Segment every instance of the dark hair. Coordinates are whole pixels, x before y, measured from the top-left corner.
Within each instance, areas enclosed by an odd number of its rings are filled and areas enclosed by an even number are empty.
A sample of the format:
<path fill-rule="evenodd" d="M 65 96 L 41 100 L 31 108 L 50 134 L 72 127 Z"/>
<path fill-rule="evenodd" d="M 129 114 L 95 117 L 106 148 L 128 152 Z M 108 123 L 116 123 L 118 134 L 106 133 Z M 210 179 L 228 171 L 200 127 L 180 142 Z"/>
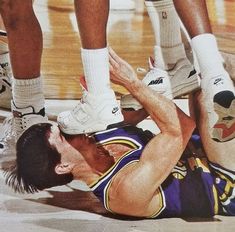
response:
<path fill-rule="evenodd" d="M 55 171 L 55 167 L 61 160 L 61 156 L 56 149 L 50 145 L 48 139 L 50 130 L 52 125 L 48 123 L 40 123 L 32 126 L 28 129 L 22 134 L 17 142 L 16 149 L 16 164 L 14 168 L 6 174 L 6 183 L 13 188 L 17 192 L 26 193 L 33 193 L 43 189 L 55 186 L 67 184 L 73 180 L 73 176 L 71 173 L 67 174 L 58 175 Z"/>

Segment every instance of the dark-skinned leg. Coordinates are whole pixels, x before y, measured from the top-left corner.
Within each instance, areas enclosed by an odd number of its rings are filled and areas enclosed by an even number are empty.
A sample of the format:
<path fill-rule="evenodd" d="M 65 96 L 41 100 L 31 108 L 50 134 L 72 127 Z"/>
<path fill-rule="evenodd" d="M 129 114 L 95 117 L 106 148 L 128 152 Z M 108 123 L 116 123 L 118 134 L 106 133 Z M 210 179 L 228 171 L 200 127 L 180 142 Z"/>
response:
<path fill-rule="evenodd" d="M 150 69 L 142 81 L 151 88 L 160 93 L 170 98 L 178 97 L 194 90 L 199 87 L 198 75 L 186 55 L 185 48 L 181 36 L 181 24 L 177 14 L 172 0 L 145 0 L 146 9 L 149 15 L 153 30 L 155 39 L 154 52 L 154 63 L 150 64 Z M 143 107 L 130 95 L 126 95 L 122 97 L 122 107 L 126 108 L 130 107 L 136 109 Z"/>
<path fill-rule="evenodd" d="M 14 116 L 14 128 L 18 137 L 26 129 L 33 124 L 39 122 L 46 121 L 44 109 L 44 100 L 42 82 L 40 75 L 40 70 L 42 50 L 42 34 L 41 29 L 33 10 L 32 5 L 32 0 L 2 0 L 0 10 L 8 36 L 8 42 L 11 61 L 13 74 L 13 95 L 12 108 Z"/>
<path fill-rule="evenodd" d="M 209 130 L 212 138 L 218 141 L 222 142 L 230 140 L 235 137 L 235 92 L 233 84 L 229 75 L 224 68 L 221 56 L 218 47 L 216 39 L 212 32 L 210 24 L 205 0 L 174 0 L 175 7 L 181 19 L 189 33 L 192 39 L 191 45 L 193 50 L 194 50 L 197 58 L 201 75 L 201 85 L 204 99 L 208 114 Z"/>
<path fill-rule="evenodd" d="M 105 130 L 110 124 L 115 124 L 124 120 L 119 106 L 116 100 L 114 92 L 110 86 L 109 63 L 106 35 L 106 29 L 109 12 L 109 0 L 75 0 L 75 10 L 82 44 L 81 53 L 86 84 L 87 91 L 84 91 L 83 98 L 73 110 L 71 111 L 62 112 L 58 117 L 58 122 L 61 128 L 65 133 L 72 134 L 76 134 L 94 132 L 101 130 Z"/>

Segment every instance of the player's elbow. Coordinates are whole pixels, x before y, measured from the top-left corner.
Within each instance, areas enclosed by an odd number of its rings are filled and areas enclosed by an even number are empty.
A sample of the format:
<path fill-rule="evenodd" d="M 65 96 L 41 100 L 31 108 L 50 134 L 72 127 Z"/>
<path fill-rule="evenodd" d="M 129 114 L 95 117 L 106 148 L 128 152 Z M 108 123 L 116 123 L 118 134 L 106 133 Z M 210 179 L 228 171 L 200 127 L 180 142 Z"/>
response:
<path fill-rule="evenodd" d="M 196 124 L 194 120 L 192 118 L 188 117 L 183 121 L 183 122 L 179 124 L 174 133 L 175 133 L 174 136 L 178 138 L 179 141 L 181 141 L 181 145 L 182 143 L 184 148 L 187 144 L 196 126 Z"/>

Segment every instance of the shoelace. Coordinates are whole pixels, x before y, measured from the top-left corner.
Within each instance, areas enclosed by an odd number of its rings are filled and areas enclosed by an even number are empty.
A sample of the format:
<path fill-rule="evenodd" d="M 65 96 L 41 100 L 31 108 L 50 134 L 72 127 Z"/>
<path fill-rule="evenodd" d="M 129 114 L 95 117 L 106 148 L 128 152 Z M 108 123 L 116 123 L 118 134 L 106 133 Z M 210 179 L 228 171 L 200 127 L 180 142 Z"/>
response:
<path fill-rule="evenodd" d="M 22 122 L 23 119 L 22 118 L 18 118 L 16 117 L 12 120 L 14 120 L 14 130 L 17 136 L 18 138 L 24 130 L 24 126 Z"/>

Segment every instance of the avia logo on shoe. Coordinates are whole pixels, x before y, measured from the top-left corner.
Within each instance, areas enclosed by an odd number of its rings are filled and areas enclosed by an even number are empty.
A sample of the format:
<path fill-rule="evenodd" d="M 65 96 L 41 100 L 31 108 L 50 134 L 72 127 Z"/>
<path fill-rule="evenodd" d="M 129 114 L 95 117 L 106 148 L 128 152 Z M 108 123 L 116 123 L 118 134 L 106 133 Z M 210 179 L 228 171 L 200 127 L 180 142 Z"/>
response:
<path fill-rule="evenodd" d="M 163 77 L 159 78 L 155 80 L 152 80 L 148 85 L 148 86 L 152 85 L 156 85 L 164 83 L 163 82 Z"/>
<path fill-rule="evenodd" d="M 217 78 L 216 80 L 215 78 L 214 85 L 216 85 L 222 81 L 222 78 Z"/>
<path fill-rule="evenodd" d="M 119 107 L 114 107 L 112 110 L 112 114 L 114 114 L 119 111 Z"/>
<path fill-rule="evenodd" d="M 6 91 L 6 88 L 3 84 L 0 91 L 0 94 Z"/>

